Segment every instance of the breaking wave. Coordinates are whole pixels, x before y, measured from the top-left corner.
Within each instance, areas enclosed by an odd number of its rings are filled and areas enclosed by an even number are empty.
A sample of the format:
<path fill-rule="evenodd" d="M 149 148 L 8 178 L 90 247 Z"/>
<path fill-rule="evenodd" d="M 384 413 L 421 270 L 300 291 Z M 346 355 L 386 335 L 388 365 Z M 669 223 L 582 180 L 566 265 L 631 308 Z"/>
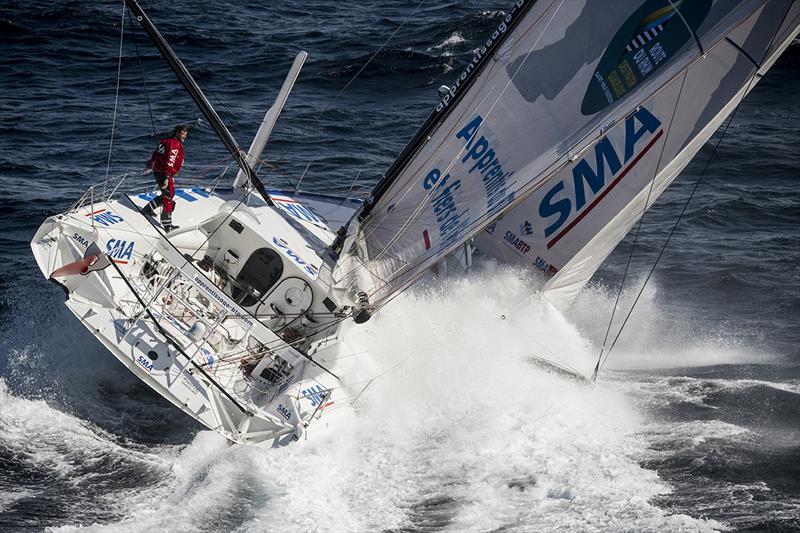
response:
<path fill-rule="evenodd" d="M 567 529 L 712 530 L 722 524 L 664 511 L 651 501 L 670 492 L 670 486 L 639 463 L 648 451 L 647 419 L 622 391 L 613 387 L 591 387 L 550 374 L 529 364 L 533 338 L 541 337 L 539 350 L 561 354 L 572 367 L 592 362 L 584 337 L 546 303 L 532 299 L 518 303 L 527 289 L 519 272 L 491 269 L 443 286 L 433 283 L 397 299 L 363 328 L 352 330 L 348 337 L 351 387 L 357 394 L 365 381 L 377 376 L 351 409 L 343 408 L 309 428 L 306 440 L 284 450 L 232 447 L 214 433 L 199 430 L 188 445 L 147 443 L 138 429 L 127 435 L 124 423 L 106 428 L 68 414 L 42 400 L 25 399 L 2 390 L 0 447 L 57 480 L 55 492 L 78 486 L 95 491 L 83 510 L 52 514 L 50 523 L 63 525 L 56 531 L 227 530 L 247 531 L 382 530 L 430 530 L 458 531 Z M 41 498 L 44 487 L 33 483 L 14 494 L 2 494 L 4 508 L 19 515 Z M 143 408 L 152 397 L 131 384 L 133 397 L 116 406 L 120 409 Z M 155 417 L 180 421 L 184 415 L 153 400 Z M 100 365 L 100 373 L 117 376 L 116 369 Z M 50 358 L 31 345 L 26 353 Z M 111 357 L 95 352 L 90 358 Z"/>

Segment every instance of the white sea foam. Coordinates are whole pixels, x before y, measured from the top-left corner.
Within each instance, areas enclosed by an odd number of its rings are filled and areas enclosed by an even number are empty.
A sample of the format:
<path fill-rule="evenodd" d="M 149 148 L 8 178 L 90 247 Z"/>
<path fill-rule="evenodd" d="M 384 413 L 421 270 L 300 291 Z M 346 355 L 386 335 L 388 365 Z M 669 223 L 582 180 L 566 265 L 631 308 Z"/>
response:
<path fill-rule="evenodd" d="M 440 43 L 431 47 L 429 50 L 447 48 L 462 43 L 466 40 L 461 33 L 456 31 L 452 33 L 449 37 Z"/>
<path fill-rule="evenodd" d="M 726 329 L 724 324 L 709 325 L 686 313 L 680 314 L 664 311 L 661 306 L 661 297 L 656 283 L 651 281 L 644 290 L 607 360 L 606 369 L 652 369 L 703 366 L 722 364 L 755 363 L 768 363 L 774 361 L 774 354 L 744 344 L 737 332 Z M 588 286 L 584 290 L 566 314 L 569 319 L 594 346 L 596 358 L 600 352 L 616 298 L 616 291 L 597 286 Z M 629 288 L 623 291 L 606 344 L 606 351 L 610 348 L 644 281 L 640 279 L 626 284 Z"/>
<path fill-rule="evenodd" d="M 447 291 L 432 288 L 401 297 L 368 324 L 351 332 L 348 343 L 356 353 L 370 347 L 371 355 L 351 356 L 352 380 L 359 381 L 388 370 L 366 390 L 350 416 L 339 417 L 333 432 L 311 425 L 308 440 L 291 447 L 274 450 L 227 446 L 221 438 L 204 431 L 180 453 L 164 483 L 132 493 L 121 501 L 129 516 L 119 523 L 88 528 L 102 531 L 182 530 L 293 531 L 359 531 L 437 526 L 446 531 L 527 530 L 575 530 L 700 531 L 722 527 L 716 522 L 671 515 L 650 503 L 650 499 L 671 489 L 653 472 L 638 466 L 648 444 L 641 431 L 645 423 L 623 394 L 610 388 L 590 387 L 554 377 L 531 366 L 527 360 L 535 331 L 550 350 L 568 356 L 577 365 L 586 341 L 546 304 L 532 300 L 514 309 L 525 283 L 507 271 L 492 276 L 480 276 L 450 284 Z"/>

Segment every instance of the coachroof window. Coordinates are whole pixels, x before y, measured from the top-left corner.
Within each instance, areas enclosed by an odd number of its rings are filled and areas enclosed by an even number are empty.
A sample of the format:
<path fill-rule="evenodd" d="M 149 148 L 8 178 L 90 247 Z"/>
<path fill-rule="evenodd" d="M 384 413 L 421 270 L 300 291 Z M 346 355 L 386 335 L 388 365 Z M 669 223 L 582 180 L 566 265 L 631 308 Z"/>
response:
<path fill-rule="evenodd" d="M 232 293 L 234 300 L 244 307 L 249 307 L 256 304 L 281 278 L 283 271 L 283 262 L 277 252 L 269 248 L 259 248 L 252 253 L 236 277 L 236 282 L 233 286 Z"/>

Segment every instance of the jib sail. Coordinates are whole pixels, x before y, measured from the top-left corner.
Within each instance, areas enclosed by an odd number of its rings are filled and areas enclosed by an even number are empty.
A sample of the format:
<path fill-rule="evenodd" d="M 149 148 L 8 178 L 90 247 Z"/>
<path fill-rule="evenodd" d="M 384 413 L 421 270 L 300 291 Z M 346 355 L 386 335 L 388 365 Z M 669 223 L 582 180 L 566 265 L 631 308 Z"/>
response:
<path fill-rule="evenodd" d="M 756 70 L 767 68 L 764 58 L 786 46 L 797 29 L 797 7 L 792 1 L 626 0 L 595 2 L 543 0 L 517 3 L 456 84 L 457 93 L 445 96 L 434 114 L 392 167 L 357 220 L 352 220 L 334 276 L 339 283 L 359 287 L 378 305 L 405 287 L 470 238 L 479 234 L 478 246 L 488 253 L 530 266 L 553 278 L 549 286 L 580 287 L 630 227 L 638 212 L 635 201 L 657 173 L 655 196 L 682 167 L 743 95 L 743 86 Z"/>
<path fill-rule="evenodd" d="M 765 2 L 651 2 L 643 2 L 616 31 L 593 70 L 579 107 L 582 113 L 601 112 L 631 94 L 612 111 L 609 125 L 565 166 L 548 177 L 528 198 L 476 236 L 475 244 L 483 252 L 506 261 L 528 267 L 537 274 L 549 299 L 561 305 L 569 303 L 641 216 L 675 178 L 797 34 L 800 6 L 789 1 Z"/>

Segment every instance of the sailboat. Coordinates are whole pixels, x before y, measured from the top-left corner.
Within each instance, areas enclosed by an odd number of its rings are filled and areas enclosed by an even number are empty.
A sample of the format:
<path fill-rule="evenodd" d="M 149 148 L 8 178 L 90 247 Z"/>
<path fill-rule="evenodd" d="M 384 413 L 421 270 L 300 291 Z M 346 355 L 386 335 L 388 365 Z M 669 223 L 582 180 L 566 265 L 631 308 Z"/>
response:
<path fill-rule="evenodd" d="M 566 306 L 635 223 L 743 99 L 800 31 L 800 4 L 790 0 L 693 1 L 671 0 L 622 0 L 602 3 L 555 0 L 517 0 L 451 86 L 442 88 L 440 102 L 365 200 L 266 189 L 254 169 L 306 56 L 301 51 L 247 153 L 241 149 L 192 77 L 135 0 L 124 0 L 193 99 L 240 168 L 230 188 L 193 188 L 176 190 L 177 202 L 191 203 L 192 209 L 176 209 L 175 221 L 181 229 L 167 233 L 142 211 L 154 192 L 125 192 L 124 182 L 105 193 L 93 186 L 67 212 L 47 218 L 31 241 L 32 251 L 43 274 L 65 290 L 69 310 L 136 376 L 189 415 L 234 443 L 284 445 L 297 440 L 343 396 L 336 361 L 346 343 L 345 331 L 362 323 L 423 277 L 452 268 L 470 268 L 474 251 L 526 268 L 541 284 L 543 297 Z"/>

